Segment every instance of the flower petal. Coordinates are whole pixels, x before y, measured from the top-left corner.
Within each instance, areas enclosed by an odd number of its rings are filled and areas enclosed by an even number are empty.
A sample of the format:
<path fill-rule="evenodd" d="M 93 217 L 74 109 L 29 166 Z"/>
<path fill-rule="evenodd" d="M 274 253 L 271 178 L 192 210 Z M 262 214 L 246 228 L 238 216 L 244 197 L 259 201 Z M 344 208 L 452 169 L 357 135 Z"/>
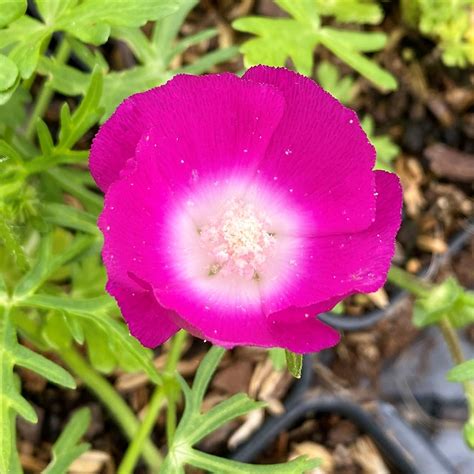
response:
<path fill-rule="evenodd" d="M 274 262 L 278 267 L 278 272 L 285 277 L 274 284 L 263 279 L 261 291 L 264 314 L 271 314 L 292 306 L 304 307 L 339 296 L 339 300 L 355 292 L 373 293 L 384 284 L 395 249 L 395 237 L 401 222 L 402 193 L 399 180 L 396 175 L 381 171 L 375 171 L 375 177 L 377 193 L 375 222 L 367 229 L 357 233 L 308 238 L 308 237 L 297 238 L 291 243 L 293 260 L 285 262 L 286 268 L 279 262 Z"/>
<path fill-rule="evenodd" d="M 340 341 L 340 334 L 334 329 L 317 319 L 314 315 L 326 311 L 334 307 L 335 301 L 329 301 L 321 304 L 303 308 L 291 307 L 269 316 L 275 322 L 271 327 L 273 336 L 275 337 L 276 346 L 284 348 L 296 353 L 305 354 L 320 351 L 334 346 Z"/>
<path fill-rule="evenodd" d="M 162 307 L 155 298 L 151 289 L 145 289 L 135 284 L 130 280 L 124 284 L 119 283 L 113 279 L 109 279 L 107 286 L 107 291 L 115 298 L 130 329 L 130 333 L 140 341 L 144 346 L 153 348 L 165 342 L 180 329 L 173 321 L 174 316 L 172 312 Z"/>
<path fill-rule="evenodd" d="M 218 169 L 225 169 L 229 173 L 244 166 L 251 170 L 263 155 L 268 142 L 283 113 L 284 100 L 280 92 L 272 86 L 243 80 L 230 73 L 202 76 L 177 75 L 165 85 L 130 97 L 121 104 L 116 111 L 102 127 L 93 142 L 90 159 L 91 172 L 100 188 L 105 192 L 112 182 L 118 179 L 128 159 L 134 157 L 138 141 L 151 129 L 148 143 L 144 140 L 140 154 L 152 153 L 159 161 L 161 171 L 171 184 L 181 181 L 187 183 L 192 172 L 202 176 Z"/>
<path fill-rule="evenodd" d="M 256 82 L 274 85 L 283 93 L 286 103 L 285 112 L 267 149 L 266 155 L 259 167 L 262 176 L 275 187 L 281 186 L 296 199 L 308 206 L 314 227 L 314 235 L 355 232 L 365 229 L 372 223 L 375 210 L 373 166 L 375 162 L 375 150 L 361 128 L 356 114 L 342 105 L 310 79 L 283 68 L 256 66 L 248 70 L 243 77 Z"/>

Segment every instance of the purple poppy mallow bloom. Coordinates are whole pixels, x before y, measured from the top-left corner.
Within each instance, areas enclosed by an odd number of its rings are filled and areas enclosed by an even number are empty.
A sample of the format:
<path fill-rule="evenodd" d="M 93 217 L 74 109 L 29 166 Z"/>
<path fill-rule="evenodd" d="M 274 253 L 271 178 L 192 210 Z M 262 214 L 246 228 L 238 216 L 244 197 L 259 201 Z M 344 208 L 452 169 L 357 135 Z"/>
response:
<path fill-rule="evenodd" d="M 337 344 L 340 334 L 317 319 L 317 314 L 330 310 L 337 302 L 356 292 L 374 292 L 384 284 L 394 250 L 395 236 L 400 225 L 402 195 L 399 180 L 394 174 L 374 170 L 375 151 L 360 126 L 357 116 L 308 78 L 283 68 L 256 66 L 241 78 L 229 73 L 201 76 L 177 75 L 165 85 L 126 99 L 98 132 L 91 149 L 90 170 L 105 196 L 105 206 L 98 223 L 105 237 L 103 256 L 108 275 L 107 291 L 115 297 L 132 333 L 144 346 L 157 347 L 182 327 L 196 336 L 228 348 L 238 345 L 285 348 L 296 353 L 314 352 Z"/>

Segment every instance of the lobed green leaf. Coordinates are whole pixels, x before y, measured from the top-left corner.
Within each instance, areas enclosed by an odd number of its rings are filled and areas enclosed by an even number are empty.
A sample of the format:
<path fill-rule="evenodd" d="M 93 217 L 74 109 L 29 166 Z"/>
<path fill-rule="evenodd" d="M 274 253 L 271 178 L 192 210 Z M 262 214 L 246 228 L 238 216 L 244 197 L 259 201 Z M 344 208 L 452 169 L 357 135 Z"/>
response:
<path fill-rule="evenodd" d="M 474 380 L 474 359 L 462 363 L 456 366 L 449 371 L 447 375 L 447 379 L 452 382 L 466 382 Z"/>
<path fill-rule="evenodd" d="M 27 7 L 27 0 L 0 0 L 0 28 L 3 28 L 18 18 L 25 14 Z"/>
<path fill-rule="evenodd" d="M 43 474 L 62 474 L 68 471 L 69 467 L 75 459 L 88 450 L 90 446 L 88 443 L 78 443 L 82 437 L 86 432 L 91 420 L 90 410 L 85 407 L 75 412 L 52 448 L 52 460 L 43 472 Z"/>

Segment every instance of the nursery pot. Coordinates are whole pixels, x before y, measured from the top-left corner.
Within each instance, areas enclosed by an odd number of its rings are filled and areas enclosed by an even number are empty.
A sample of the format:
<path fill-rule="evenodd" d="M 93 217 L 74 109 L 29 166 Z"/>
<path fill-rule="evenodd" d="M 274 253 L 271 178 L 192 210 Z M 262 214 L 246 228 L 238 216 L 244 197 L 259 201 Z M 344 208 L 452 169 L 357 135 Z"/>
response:
<path fill-rule="evenodd" d="M 300 424 L 312 417 L 323 414 L 333 414 L 341 416 L 355 424 L 362 433 L 369 435 L 380 451 L 387 463 L 394 472 L 421 474 L 431 473 L 442 474 L 454 474 L 454 468 L 436 451 L 431 447 L 429 442 L 404 421 L 393 406 L 385 403 L 377 403 L 374 415 L 365 410 L 360 406 L 350 401 L 332 396 L 321 396 L 304 401 L 294 406 L 284 415 L 275 420 L 271 425 L 265 425 L 234 453 L 232 459 L 244 462 L 254 462 L 263 451 L 277 438 L 279 434 Z"/>

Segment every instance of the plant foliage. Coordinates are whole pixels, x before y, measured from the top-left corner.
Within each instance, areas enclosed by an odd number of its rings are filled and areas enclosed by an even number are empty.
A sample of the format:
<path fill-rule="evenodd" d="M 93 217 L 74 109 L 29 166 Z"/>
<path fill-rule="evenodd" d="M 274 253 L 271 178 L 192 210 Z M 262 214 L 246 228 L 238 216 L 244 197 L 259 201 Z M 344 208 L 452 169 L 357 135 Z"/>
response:
<path fill-rule="evenodd" d="M 449 66 L 465 67 L 474 64 L 474 31 L 473 24 L 474 6 L 471 0 L 402 0 L 402 13 L 405 21 L 410 25 L 417 28 L 425 35 L 432 38 L 437 42 L 443 62 Z"/>
<path fill-rule="evenodd" d="M 337 20 L 361 23 L 378 23 L 382 17 L 380 9 L 376 3 L 353 0 L 346 2 L 329 2 L 309 0 L 303 0 L 296 2 L 288 0 L 276 0 L 277 4 L 291 16 L 286 18 L 248 17 L 236 20 L 233 24 L 235 29 L 257 36 L 248 40 L 241 47 L 246 66 L 265 64 L 276 66 L 284 66 L 289 57 L 300 74 L 311 76 L 313 68 L 313 53 L 317 45 L 324 46 L 355 70 L 381 89 L 387 91 L 395 89 L 397 84 L 393 76 L 364 54 L 374 52 L 383 48 L 386 42 L 386 35 L 379 32 L 369 32 L 340 29 L 322 25 L 322 16 L 334 16 Z"/>
<path fill-rule="evenodd" d="M 251 401 L 245 394 L 238 394 L 225 401 L 220 403 L 204 413 L 200 412 L 203 399 L 212 376 L 225 351 L 221 348 L 214 346 L 210 350 L 201 363 L 196 374 L 192 388 L 192 390 L 180 376 L 180 382 L 185 398 L 185 410 L 176 431 L 173 442 L 160 472 L 167 474 L 184 473 L 184 466 L 188 464 L 205 470 L 209 472 L 222 474 L 259 473 L 302 473 L 317 467 L 320 462 L 300 457 L 286 464 L 256 466 L 225 459 L 196 450 L 193 446 L 208 435 L 235 418 L 242 416 L 264 405 L 260 402 Z"/>

